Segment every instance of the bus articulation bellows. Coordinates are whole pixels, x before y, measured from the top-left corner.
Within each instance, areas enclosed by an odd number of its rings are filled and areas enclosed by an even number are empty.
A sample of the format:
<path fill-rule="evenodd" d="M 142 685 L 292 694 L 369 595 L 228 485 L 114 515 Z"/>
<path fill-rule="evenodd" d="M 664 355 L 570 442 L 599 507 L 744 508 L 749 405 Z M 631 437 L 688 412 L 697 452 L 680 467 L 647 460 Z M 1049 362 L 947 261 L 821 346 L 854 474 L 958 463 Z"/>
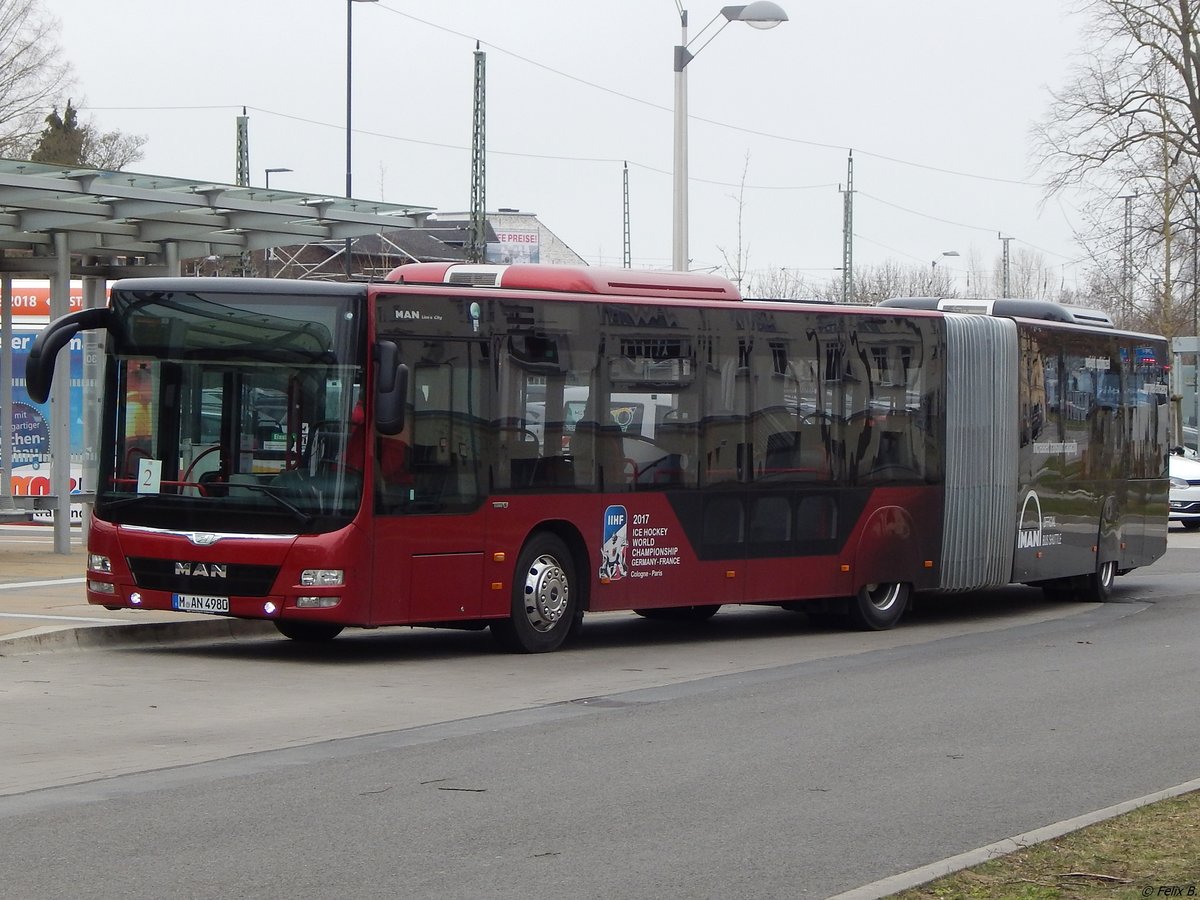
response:
<path fill-rule="evenodd" d="M 858 307 L 745 300 L 721 277 L 581 267 L 413 264 L 369 285 L 226 278 L 149 278 L 115 282 L 106 308 L 73 313 L 47 326 L 29 355 L 29 394 L 48 394 L 55 355 L 80 328 L 107 331 L 101 451 L 88 553 L 87 598 L 93 604 L 270 619 L 288 638 L 325 641 L 349 626 L 427 625 L 490 628 L 502 646 L 525 653 L 554 650 L 579 628 L 586 612 L 631 609 L 652 618 L 701 619 L 727 604 L 767 604 L 885 630 L 899 622 L 913 591 L 957 591 L 1015 583 L 1038 585 L 1052 598 L 1106 599 L 1117 576 L 1163 555 L 1168 525 L 1166 343 L 1055 304 L 1011 300 L 954 309 L 921 299 Z"/>

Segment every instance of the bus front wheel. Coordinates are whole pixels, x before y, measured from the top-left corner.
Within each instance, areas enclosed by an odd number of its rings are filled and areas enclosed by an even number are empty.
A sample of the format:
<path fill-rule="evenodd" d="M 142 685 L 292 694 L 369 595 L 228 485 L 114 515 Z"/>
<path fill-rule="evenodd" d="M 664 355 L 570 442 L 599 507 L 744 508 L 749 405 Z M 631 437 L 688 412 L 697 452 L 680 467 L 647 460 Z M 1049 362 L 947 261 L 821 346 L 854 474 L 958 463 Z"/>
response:
<path fill-rule="evenodd" d="M 528 653 L 548 652 L 558 649 L 575 627 L 579 609 L 573 558 L 563 541 L 550 533 L 535 535 L 523 548 L 514 571 L 510 617 L 495 621 L 490 626 L 494 637 L 502 648 L 511 652 Z"/>
<path fill-rule="evenodd" d="M 326 642 L 338 636 L 343 631 L 343 626 L 331 623 L 288 620 L 274 620 L 275 627 L 282 635 L 292 640 L 305 643 Z"/>
<path fill-rule="evenodd" d="M 857 627 L 863 630 L 888 630 L 898 623 L 908 604 L 910 588 L 907 583 L 876 583 L 864 585 L 850 601 L 848 607 L 850 621 Z"/>

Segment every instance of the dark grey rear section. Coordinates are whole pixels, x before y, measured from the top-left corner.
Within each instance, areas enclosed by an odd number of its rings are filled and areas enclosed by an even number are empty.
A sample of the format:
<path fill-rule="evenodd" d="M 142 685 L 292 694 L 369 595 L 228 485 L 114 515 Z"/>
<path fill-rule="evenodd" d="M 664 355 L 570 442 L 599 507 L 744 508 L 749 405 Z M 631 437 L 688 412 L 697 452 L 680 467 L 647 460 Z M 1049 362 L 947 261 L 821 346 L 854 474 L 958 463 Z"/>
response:
<path fill-rule="evenodd" d="M 1017 328 L 1012 319 L 973 315 L 946 314 L 947 361 L 946 365 L 947 429 L 946 449 L 945 512 L 940 589 L 955 590 L 1007 584 L 1011 579 L 1015 538 L 1018 439 L 1017 404 Z"/>

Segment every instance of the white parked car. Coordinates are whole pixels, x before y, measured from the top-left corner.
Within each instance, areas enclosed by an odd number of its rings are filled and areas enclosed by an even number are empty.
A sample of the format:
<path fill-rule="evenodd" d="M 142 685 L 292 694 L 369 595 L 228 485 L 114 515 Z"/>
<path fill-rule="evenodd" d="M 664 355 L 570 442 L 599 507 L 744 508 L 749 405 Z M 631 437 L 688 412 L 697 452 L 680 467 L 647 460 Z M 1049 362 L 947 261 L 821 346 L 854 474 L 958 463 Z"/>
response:
<path fill-rule="evenodd" d="M 1169 458 L 1170 494 L 1170 521 L 1177 521 L 1189 530 L 1200 528 L 1200 461 L 1172 453 Z"/>

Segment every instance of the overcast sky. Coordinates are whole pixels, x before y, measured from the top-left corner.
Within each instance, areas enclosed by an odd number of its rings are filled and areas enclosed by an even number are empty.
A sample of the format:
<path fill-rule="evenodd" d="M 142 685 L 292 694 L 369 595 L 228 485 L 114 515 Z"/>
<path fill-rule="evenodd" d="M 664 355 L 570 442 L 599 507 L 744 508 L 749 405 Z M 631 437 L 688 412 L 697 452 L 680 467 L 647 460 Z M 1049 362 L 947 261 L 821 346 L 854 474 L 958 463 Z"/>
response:
<path fill-rule="evenodd" d="M 741 237 L 752 269 L 796 269 L 812 279 L 833 278 L 842 256 L 842 197 L 848 149 L 855 155 L 855 263 L 930 264 L 935 258 L 965 284 L 972 252 L 990 269 L 1001 251 L 999 232 L 1038 252 L 1073 286 L 1079 254 L 1070 237 L 1078 218 L 1071 200 L 1044 200 L 1031 155 L 1030 127 L 1046 113 L 1050 89 L 1065 83 L 1082 24 L 1062 0 L 780 0 L 791 20 L 767 32 L 731 23 L 689 66 L 692 267 L 711 268 L 736 252 L 739 184 L 746 168 Z M 353 195 L 459 212 L 469 206 L 474 41 L 487 52 L 487 207 L 528 210 L 590 263 L 620 264 L 622 249 L 622 161 L 629 161 L 633 266 L 670 267 L 673 53 L 681 35 L 675 0 L 441 0 L 385 0 L 353 4 Z M 202 5 L 143 0 L 42 0 L 62 22 L 61 44 L 75 68 L 86 113 L 101 127 L 146 135 L 145 157 L 133 171 L 229 183 L 235 181 L 235 124 L 243 105 L 249 110 L 251 182 L 261 185 L 267 166 L 294 169 L 271 177 L 274 188 L 341 196 L 345 191 L 346 0 L 207 0 Z M 690 2 L 693 36 L 721 8 Z"/>

